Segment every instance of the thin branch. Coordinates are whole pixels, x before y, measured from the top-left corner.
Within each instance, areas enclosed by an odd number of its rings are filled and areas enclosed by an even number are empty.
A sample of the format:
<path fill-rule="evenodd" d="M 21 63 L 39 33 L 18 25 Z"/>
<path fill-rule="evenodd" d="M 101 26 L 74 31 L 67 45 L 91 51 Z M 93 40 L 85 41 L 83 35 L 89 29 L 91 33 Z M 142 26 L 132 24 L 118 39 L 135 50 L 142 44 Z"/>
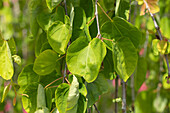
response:
<path fill-rule="evenodd" d="M 129 10 L 129 17 L 128 21 L 131 22 L 131 0 L 129 0 L 130 7 Z"/>
<path fill-rule="evenodd" d="M 97 25 L 98 33 L 98 38 L 101 39 L 100 26 L 99 25 L 98 12 L 98 6 L 97 8 L 98 4 L 97 6 L 98 0 L 96 0 L 95 3 L 95 13 Z"/>
<path fill-rule="evenodd" d="M 125 83 L 122 79 L 122 113 L 126 113 L 126 81 Z"/>
<path fill-rule="evenodd" d="M 115 99 L 119 98 L 118 97 L 118 81 L 119 77 L 117 76 L 115 80 Z M 115 101 L 115 113 L 118 113 L 118 103 L 119 102 Z"/>
<path fill-rule="evenodd" d="M 113 42 L 113 40 L 111 39 L 103 38 L 102 36 L 102 40 L 105 40 Z"/>
<path fill-rule="evenodd" d="M 66 56 L 64 54 L 63 56 L 57 59 L 56 61 L 58 61 L 62 59 L 62 58 Z"/>
<path fill-rule="evenodd" d="M 88 113 L 91 113 L 91 108 L 89 108 L 88 111 Z"/>
<path fill-rule="evenodd" d="M 132 107 L 131 105 L 133 113 L 135 113 L 135 108 L 134 104 L 135 100 L 135 96 L 134 83 L 134 74 L 132 74 L 131 77 L 131 85 L 130 83 L 131 88 L 132 100 Z"/>
<path fill-rule="evenodd" d="M 134 83 L 134 74 L 132 74 L 131 77 L 131 82 L 130 87 L 131 85 L 131 89 L 132 103 L 132 107 L 131 105 L 133 113 L 135 112 L 134 102 L 135 100 L 135 96 Z M 129 0 L 130 7 L 129 10 L 129 18 L 128 20 L 131 24 L 131 0 Z M 125 88 L 124 90 L 126 90 Z"/>
<path fill-rule="evenodd" d="M 65 63 L 64 73 L 63 76 L 64 74 L 63 79 L 63 83 L 64 83 L 66 75 L 67 69 L 67 64 Z"/>
<path fill-rule="evenodd" d="M 143 0 L 146 6 L 146 9 L 149 11 L 150 15 L 151 16 L 154 23 L 155 29 L 156 29 L 159 36 L 159 39 L 162 40 L 163 40 L 163 37 L 162 37 L 160 29 L 155 19 L 153 14 L 151 13 L 150 8 L 148 5 L 148 3 L 144 0 Z M 169 82 L 170 74 L 170 70 L 168 58 L 168 55 L 164 55 L 165 59 L 166 59 L 166 63 L 168 68 L 168 73 L 167 82 Z"/>
<path fill-rule="evenodd" d="M 94 16 L 87 24 L 89 25 L 95 18 L 97 16 Z"/>
<path fill-rule="evenodd" d="M 94 103 L 95 110 L 98 112 L 96 113 L 100 113 L 100 112 L 95 104 Z"/>
<path fill-rule="evenodd" d="M 48 87 L 55 82 L 63 78 L 64 77 L 61 77 L 53 81 L 44 87 L 47 88 Z"/>
<path fill-rule="evenodd" d="M 97 3 L 98 5 L 101 9 L 104 14 L 108 17 L 111 22 L 113 22 L 113 21 L 109 16 L 104 10 L 98 2 Z"/>
<path fill-rule="evenodd" d="M 69 85 L 71 85 L 67 78 L 65 76 L 65 79 Z"/>
<path fill-rule="evenodd" d="M 68 15 L 67 11 L 67 7 L 66 0 L 64 0 L 65 11 L 66 15 Z"/>
<path fill-rule="evenodd" d="M 59 85 L 55 86 L 51 86 L 47 88 L 55 88 L 59 86 Z"/>

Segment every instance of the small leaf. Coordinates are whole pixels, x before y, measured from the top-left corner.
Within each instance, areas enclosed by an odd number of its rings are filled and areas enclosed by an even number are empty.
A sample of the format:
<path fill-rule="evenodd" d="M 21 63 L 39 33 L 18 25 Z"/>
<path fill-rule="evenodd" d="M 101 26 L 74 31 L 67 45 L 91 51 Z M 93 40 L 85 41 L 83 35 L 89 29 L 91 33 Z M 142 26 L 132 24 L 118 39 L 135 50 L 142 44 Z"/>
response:
<path fill-rule="evenodd" d="M 21 65 L 21 57 L 17 55 L 13 55 L 12 58 L 15 60 L 13 61 L 19 65 Z"/>
<path fill-rule="evenodd" d="M 87 105 L 87 101 L 85 96 L 81 94 L 80 94 L 79 98 L 78 103 L 77 113 L 86 113 Z"/>
<path fill-rule="evenodd" d="M 138 57 L 136 49 L 133 45 L 133 44 L 127 37 L 123 37 L 118 40 L 118 41 L 113 44 L 113 56 L 114 66 L 116 71 L 121 78 L 126 82 L 128 78 L 132 75 L 135 70 L 137 65 Z"/>
<path fill-rule="evenodd" d="M 159 52 L 157 47 L 158 43 L 160 40 L 156 39 L 153 39 L 152 42 L 152 46 L 154 55 L 157 55 L 155 56 L 159 55 Z"/>
<path fill-rule="evenodd" d="M 50 10 L 53 10 L 56 6 L 60 4 L 62 0 L 46 0 L 47 5 Z"/>
<path fill-rule="evenodd" d="M 88 83 L 87 86 L 87 93 L 88 91 L 87 96 L 88 102 L 87 107 L 91 107 L 99 98 L 99 96 L 108 92 L 109 90 L 109 86 L 107 80 L 102 76 L 104 75 L 100 74 L 99 75 L 95 81 L 91 83 Z"/>
<path fill-rule="evenodd" d="M 52 105 L 52 92 L 50 88 L 46 88 L 45 90 L 46 100 L 47 108 L 50 109 L 51 109 Z"/>
<path fill-rule="evenodd" d="M 23 95 L 22 97 L 22 101 L 23 107 L 26 111 L 26 112 L 30 113 L 34 113 L 36 111 L 37 105 L 37 97 L 38 83 L 33 83 L 29 85 L 28 85 L 24 91 L 23 94 L 28 95 L 26 96 Z"/>
<path fill-rule="evenodd" d="M 2 41 L 2 46 L 0 43 L 0 75 L 3 79 L 7 80 L 11 79 L 14 73 L 13 64 L 11 54 L 7 41 L 3 40 L 5 41 Z"/>
<path fill-rule="evenodd" d="M 163 40 L 161 40 L 157 43 L 157 47 L 158 51 L 162 54 L 165 54 L 167 47 L 167 42 Z"/>
<path fill-rule="evenodd" d="M 42 109 L 38 109 L 40 110 L 35 111 L 35 113 L 50 113 L 49 109 L 45 107 Z"/>
<path fill-rule="evenodd" d="M 71 86 L 67 85 L 69 84 L 63 83 L 59 85 L 55 93 L 55 100 L 56 106 L 59 112 L 60 113 L 65 113 L 67 108 L 67 100 L 69 92 L 69 87 Z"/>
<path fill-rule="evenodd" d="M 139 56 L 138 61 L 137 67 L 134 73 L 134 86 L 136 91 L 138 91 L 140 87 L 141 87 L 145 80 L 146 79 L 147 65 L 146 59 L 142 58 L 144 57 L 140 57 Z"/>
<path fill-rule="evenodd" d="M 47 36 L 45 32 L 43 32 L 43 34 L 42 32 L 36 40 L 35 47 L 35 56 L 38 57 L 41 52 L 40 51 L 44 43 L 48 41 L 47 38 Z"/>
<path fill-rule="evenodd" d="M 42 52 L 36 59 L 34 63 L 34 65 L 33 70 L 39 75 L 45 75 L 49 74 L 55 70 L 58 63 L 57 62 L 59 58 L 57 53 L 52 50 L 46 50 Z"/>
<path fill-rule="evenodd" d="M 68 43 L 71 37 L 70 32 L 70 26 L 68 24 L 64 24 L 61 22 L 58 22 L 54 23 L 48 30 L 48 34 L 47 32 L 48 36 L 48 39 L 49 43 L 54 50 L 58 53 L 61 54 L 65 54 L 65 51 Z"/>
<path fill-rule="evenodd" d="M 148 6 L 150 8 L 150 12 L 154 14 L 154 13 L 156 13 L 160 11 L 160 9 L 158 5 L 158 2 L 159 0 L 145 0 L 147 2 Z M 140 12 L 140 15 L 144 15 L 145 14 L 145 10 L 146 10 L 146 4 L 143 2 L 143 0 L 137 0 L 139 5 L 142 5 L 141 7 L 141 12 Z M 143 4 L 143 5 L 142 4 Z"/>
<path fill-rule="evenodd" d="M 20 90 L 23 91 L 24 91 L 24 90 L 28 85 L 33 83 L 34 82 L 38 82 L 39 77 L 40 76 L 36 74 L 33 70 L 33 64 L 28 64 L 30 65 L 25 66 L 22 70 L 18 77 L 18 83 L 20 86 Z"/>
<path fill-rule="evenodd" d="M 46 107 L 46 102 L 44 89 L 42 85 L 40 84 L 38 85 L 37 98 L 37 109 L 41 109 L 45 107 Z"/>
<path fill-rule="evenodd" d="M 10 40 L 8 40 L 8 44 L 11 51 L 12 56 L 13 55 L 17 54 L 16 45 L 14 39 L 15 38 L 10 38 Z"/>
<path fill-rule="evenodd" d="M 79 83 L 76 77 L 73 75 L 73 80 L 70 87 L 68 96 L 67 101 L 67 109 L 66 113 L 76 113 L 78 105 L 79 93 Z"/>
<path fill-rule="evenodd" d="M 106 22 L 102 25 L 101 32 L 103 34 L 104 34 L 103 38 L 108 38 L 108 36 L 110 40 L 111 39 L 115 41 L 119 40 L 122 37 L 129 37 L 129 38 L 135 47 L 138 48 L 139 45 L 142 38 L 142 34 L 135 26 L 123 19 L 119 17 L 114 17 L 113 20 L 113 22 Z M 109 47 L 108 49 L 112 48 L 109 46 L 111 45 L 110 42 L 109 42 L 106 40 L 103 42 L 108 42 L 107 44 Z M 107 37 L 104 37 L 105 36 Z"/>
<path fill-rule="evenodd" d="M 2 97 L 1 104 L 3 102 L 7 95 L 9 91 L 11 83 L 10 83 L 6 86 L 5 86 Z"/>
<path fill-rule="evenodd" d="M 88 39 L 85 37 L 80 37 L 70 45 L 67 51 L 66 60 L 68 67 L 69 71 L 73 74 L 83 76 L 86 81 L 88 82 L 92 82 L 96 79 L 99 72 L 100 67 L 103 60 L 106 54 L 106 48 L 103 42 L 99 39 L 98 38 L 94 38 L 91 42 L 88 42 Z"/>

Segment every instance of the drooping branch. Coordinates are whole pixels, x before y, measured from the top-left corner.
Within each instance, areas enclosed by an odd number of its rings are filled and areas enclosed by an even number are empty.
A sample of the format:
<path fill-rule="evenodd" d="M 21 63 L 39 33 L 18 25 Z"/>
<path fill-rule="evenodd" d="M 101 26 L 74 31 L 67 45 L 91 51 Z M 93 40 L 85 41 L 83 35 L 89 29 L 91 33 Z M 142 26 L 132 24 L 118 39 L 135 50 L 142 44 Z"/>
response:
<path fill-rule="evenodd" d="M 134 104 L 135 100 L 135 96 L 134 83 L 134 74 L 132 74 L 131 77 L 131 82 L 130 87 L 131 85 L 131 89 L 132 103 L 132 107 L 131 105 L 133 113 L 135 113 L 135 108 Z"/>
<path fill-rule="evenodd" d="M 118 81 L 119 77 L 117 76 L 115 80 L 115 99 L 119 98 L 118 97 Z M 115 101 L 115 113 L 118 113 L 118 103 L 119 102 Z"/>
<path fill-rule="evenodd" d="M 100 27 L 99 24 L 98 11 L 98 5 L 97 7 L 98 0 L 96 0 L 95 3 L 95 13 L 97 25 L 98 33 L 98 38 L 101 39 Z"/>
<path fill-rule="evenodd" d="M 146 8 L 150 14 L 151 17 L 154 23 L 155 28 L 158 34 L 160 40 L 163 40 L 162 33 L 161 35 L 160 27 L 159 27 L 153 14 L 151 13 L 150 8 L 147 2 L 145 1 L 147 0 L 143 0 L 146 6 Z M 169 82 L 170 74 L 170 69 L 169 65 L 168 56 L 166 53 L 164 56 L 166 60 L 166 62 L 168 69 L 168 73 L 167 82 Z"/>
<path fill-rule="evenodd" d="M 66 15 L 68 15 L 67 10 L 67 5 L 66 0 L 64 0 L 65 11 Z"/>
<path fill-rule="evenodd" d="M 100 112 L 95 104 L 94 103 L 95 110 L 98 112 L 96 113 L 100 113 Z"/>
<path fill-rule="evenodd" d="M 67 64 L 65 63 L 64 71 L 63 76 L 63 83 L 64 83 L 67 71 Z M 68 15 L 67 10 L 67 5 L 66 0 L 64 0 L 65 11 L 66 15 Z M 70 44 L 70 41 L 67 46 L 67 49 Z"/>
<path fill-rule="evenodd" d="M 126 81 L 125 83 L 122 79 L 122 113 L 126 113 Z"/>

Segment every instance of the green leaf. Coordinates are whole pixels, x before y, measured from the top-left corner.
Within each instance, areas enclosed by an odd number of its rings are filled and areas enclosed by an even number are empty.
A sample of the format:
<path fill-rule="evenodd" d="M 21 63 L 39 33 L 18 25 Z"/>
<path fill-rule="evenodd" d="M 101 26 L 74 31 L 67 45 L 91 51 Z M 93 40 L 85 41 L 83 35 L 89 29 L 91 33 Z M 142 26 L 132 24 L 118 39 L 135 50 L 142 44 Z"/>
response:
<path fill-rule="evenodd" d="M 37 97 L 38 83 L 33 83 L 29 85 L 28 85 L 24 91 L 23 93 L 24 95 L 22 97 L 22 101 L 23 107 L 26 111 L 26 112 L 30 113 L 34 113 L 36 111 L 37 105 Z"/>
<path fill-rule="evenodd" d="M 115 1 L 113 0 L 103 0 L 104 5 L 107 10 L 113 10 L 114 8 Z"/>
<path fill-rule="evenodd" d="M 46 0 L 47 5 L 50 10 L 53 10 L 56 6 L 60 4 L 62 0 Z"/>
<path fill-rule="evenodd" d="M 8 40 L 8 44 L 11 51 L 12 56 L 13 55 L 17 54 L 16 45 L 14 39 L 15 38 L 10 38 L 10 40 Z"/>
<path fill-rule="evenodd" d="M 87 22 L 88 22 L 94 17 L 94 13 L 93 0 L 80 0 L 80 8 L 81 6 L 84 10 L 86 14 L 87 19 L 86 17 Z"/>
<path fill-rule="evenodd" d="M 45 42 L 42 46 L 40 52 L 41 53 L 46 50 L 51 49 L 52 51 L 52 48 L 48 42 Z"/>
<path fill-rule="evenodd" d="M 21 89 L 21 91 L 25 91 L 23 90 L 30 84 L 35 83 L 33 82 L 38 82 L 39 77 L 40 76 L 36 74 L 33 70 L 33 64 L 28 64 L 30 65 L 25 66 L 22 70 L 18 77 L 18 84 L 20 85 Z"/>
<path fill-rule="evenodd" d="M 86 97 L 84 95 L 80 94 L 79 98 L 78 103 L 77 113 L 86 113 L 87 105 Z"/>
<path fill-rule="evenodd" d="M 129 3 L 130 5 L 129 0 L 116 0 L 116 5 L 115 12 L 116 16 L 122 17 L 123 18 L 127 20 L 129 17 L 129 7 L 130 7 Z"/>
<path fill-rule="evenodd" d="M 79 93 L 81 93 L 85 98 L 87 95 L 87 91 L 86 87 L 84 83 L 80 83 L 79 81 Z"/>
<path fill-rule="evenodd" d="M 0 45 L 0 75 L 3 79 L 7 80 L 11 79 L 14 73 L 13 64 L 10 50 L 8 44 L 8 42 L 4 40 Z"/>
<path fill-rule="evenodd" d="M 154 55 L 157 55 L 155 56 L 159 55 L 159 52 L 157 47 L 159 40 L 158 39 L 153 39 L 152 42 L 152 46 Z"/>
<path fill-rule="evenodd" d="M 135 101 L 135 105 L 134 103 L 135 108 L 135 112 L 138 113 L 154 113 L 153 108 L 153 101 L 156 96 L 156 93 L 153 93 L 153 91 L 144 91 L 140 93 L 139 93 L 136 98 Z"/>
<path fill-rule="evenodd" d="M 66 113 L 76 113 L 78 105 L 79 93 L 79 83 L 76 77 L 73 75 L 73 80 L 70 87 L 68 96 L 67 101 L 67 108 Z"/>
<path fill-rule="evenodd" d="M 36 17 L 38 16 L 36 15 L 40 12 L 39 8 L 40 10 L 40 5 L 42 1 L 43 0 L 30 0 L 29 3 L 28 8 L 29 6 L 29 13 L 30 17 L 29 15 L 30 19 L 30 25 L 31 31 L 34 37 L 36 37 L 38 33 L 39 29 L 39 25 L 38 25 Z"/>
<path fill-rule="evenodd" d="M 40 76 L 39 82 L 45 87 L 45 86 L 49 84 L 56 79 L 58 79 L 62 77 L 61 75 L 58 75 L 55 71 L 49 74 L 44 76 Z M 51 85 L 49 86 L 56 86 L 62 83 L 62 79 L 61 79 L 57 81 Z"/>
<path fill-rule="evenodd" d="M 35 47 L 35 56 L 38 57 L 41 52 L 40 51 L 44 43 L 48 41 L 47 38 L 47 36 L 45 32 L 43 32 L 43 34 L 42 32 L 36 40 Z"/>
<path fill-rule="evenodd" d="M 87 93 L 88 91 L 87 95 L 88 103 L 87 102 L 87 107 L 89 107 L 93 106 L 93 105 L 99 98 L 99 96 L 103 94 L 108 92 L 109 90 L 109 86 L 107 80 L 102 76 L 104 75 L 100 74 L 99 75 L 95 81 L 91 83 L 88 83 L 87 86 Z"/>
<path fill-rule="evenodd" d="M 7 95 L 10 89 L 11 83 L 10 83 L 6 86 L 5 86 L 2 97 L 1 104 L 3 102 Z"/>
<path fill-rule="evenodd" d="M 59 64 L 57 62 L 59 57 L 57 53 L 52 50 L 46 50 L 42 52 L 36 59 L 34 63 L 34 65 L 33 69 L 37 74 L 41 75 L 45 75 L 49 74 L 55 70 L 57 65 Z"/>
<path fill-rule="evenodd" d="M 168 47 L 167 41 L 161 40 L 157 43 L 157 47 L 158 51 L 162 54 L 166 54 L 165 53 L 167 49 L 167 45 Z"/>
<path fill-rule="evenodd" d="M 135 90 L 138 91 L 141 86 L 142 85 L 146 78 L 147 67 L 147 63 L 145 59 L 146 58 L 140 57 L 138 58 L 138 62 L 136 70 L 134 74 L 134 82 Z"/>
<path fill-rule="evenodd" d="M 68 43 L 71 37 L 70 32 L 70 26 L 68 24 L 64 24 L 61 22 L 58 22 L 54 23 L 48 30 L 48 34 L 47 32 L 48 36 L 48 39 L 49 43 L 54 50 L 58 53 L 61 54 L 65 54 L 65 51 Z"/>
<path fill-rule="evenodd" d="M 68 67 L 69 70 L 72 74 L 77 75 L 83 76 L 86 81 L 88 82 L 92 82 L 96 79 L 99 72 L 100 67 L 103 60 L 106 54 L 106 48 L 105 46 L 101 40 L 97 38 L 95 38 L 90 42 L 87 41 L 89 40 L 85 37 L 80 37 L 69 46 L 66 57 L 66 60 Z"/>
<path fill-rule="evenodd" d="M 67 85 L 69 84 L 63 83 L 59 85 L 55 93 L 55 100 L 56 106 L 59 112 L 60 113 L 65 113 L 67 108 L 67 98 L 69 94 L 69 87 L 71 86 Z"/>
<path fill-rule="evenodd" d="M 37 16 L 37 20 L 39 24 L 43 30 L 47 31 L 51 24 L 52 25 L 54 22 L 59 21 L 64 22 L 65 18 L 64 20 L 65 16 L 65 12 L 63 7 L 60 6 L 56 8 L 56 12 L 52 13 L 47 11 L 43 11 Z"/>
<path fill-rule="evenodd" d="M 168 75 L 168 73 L 165 73 L 162 78 L 162 84 L 164 89 L 170 89 L 170 84 L 167 83 L 167 78 L 166 78 Z"/>
<path fill-rule="evenodd" d="M 103 66 L 104 66 L 103 72 L 102 72 L 105 77 L 106 78 L 112 80 L 114 79 L 114 73 L 113 75 L 114 71 L 114 67 L 113 60 L 112 51 L 108 50 L 107 49 L 107 53 L 105 58 L 103 62 Z"/>
<path fill-rule="evenodd" d="M 44 87 L 40 84 L 38 85 L 37 98 L 37 109 L 41 109 L 45 107 L 46 107 L 46 101 L 45 96 Z"/>
<path fill-rule="evenodd" d="M 112 39 L 116 41 L 120 39 L 122 37 L 129 37 L 129 38 L 132 42 L 135 47 L 138 48 L 139 45 L 142 38 L 142 35 L 140 31 L 134 26 L 130 23 L 123 19 L 119 17 L 114 17 L 113 20 L 113 22 L 107 22 L 103 24 L 101 30 L 102 34 L 105 33 L 107 37 L 103 37 L 103 38 L 107 38 L 109 34 L 111 38 Z"/>
<path fill-rule="evenodd" d="M 50 109 L 51 109 L 52 105 L 52 90 L 50 88 L 46 88 L 45 90 L 46 100 L 47 108 Z"/>
<path fill-rule="evenodd" d="M 50 113 L 49 109 L 45 107 L 45 108 L 37 110 L 37 111 L 34 112 L 36 113 Z"/>
<path fill-rule="evenodd" d="M 84 10 L 80 7 L 75 7 L 74 10 L 74 14 L 73 27 L 75 29 L 80 28 L 78 29 L 83 29 L 85 27 L 86 23 L 86 16 Z"/>
<path fill-rule="evenodd" d="M 169 18 L 165 16 L 166 17 L 161 18 L 160 25 L 161 31 L 164 36 L 169 39 L 170 39 L 170 31 L 169 33 L 170 29 L 170 23 Z"/>
<path fill-rule="evenodd" d="M 132 75 L 135 70 L 137 65 L 138 57 L 136 49 L 131 41 L 126 37 L 123 37 L 118 40 L 118 41 L 113 44 L 113 56 L 114 66 L 116 71 L 125 82 L 126 82 L 128 78 Z"/>
<path fill-rule="evenodd" d="M 14 62 L 18 64 L 19 65 L 21 65 L 21 57 L 17 55 L 13 55 L 12 57 Z"/>
<path fill-rule="evenodd" d="M 164 112 L 165 109 L 168 102 L 168 99 L 165 97 L 159 95 L 159 96 L 156 97 L 153 103 L 154 107 L 155 108 L 157 112 L 161 113 Z"/>

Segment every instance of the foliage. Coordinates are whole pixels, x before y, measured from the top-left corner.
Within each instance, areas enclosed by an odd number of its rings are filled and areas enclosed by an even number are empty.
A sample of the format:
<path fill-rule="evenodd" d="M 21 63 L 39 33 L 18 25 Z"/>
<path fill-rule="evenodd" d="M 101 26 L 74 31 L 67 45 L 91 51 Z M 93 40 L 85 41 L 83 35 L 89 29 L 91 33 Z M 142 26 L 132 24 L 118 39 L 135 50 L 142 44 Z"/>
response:
<path fill-rule="evenodd" d="M 168 83 L 168 59 L 164 59 L 170 52 L 170 44 L 168 40 L 170 37 L 170 21 L 169 16 L 170 12 L 169 8 L 170 2 L 165 0 L 161 1 L 155 0 L 98 0 L 98 3 L 94 0 L 28 0 L 24 0 L 20 1 L 16 0 L 11 1 L 5 0 L 1 0 L 0 3 L 0 32 L 0 95 L 2 92 L 0 107 L 0 111 L 4 110 L 4 106 L 7 105 L 8 100 L 13 99 L 14 113 L 22 112 L 21 102 L 24 110 L 28 113 L 86 113 L 90 110 L 94 110 L 97 104 L 99 111 L 106 113 L 110 113 L 116 108 L 112 106 L 116 103 L 121 105 L 120 101 L 125 101 L 121 97 L 120 85 L 117 93 L 120 95 L 114 99 L 115 91 L 113 91 L 116 87 L 114 82 L 116 77 L 126 83 L 127 93 L 126 95 L 127 99 L 127 111 L 131 112 L 135 106 L 135 113 L 141 113 L 168 112 L 169 102 L 170 97 L 169 92 L 170 85 Z M 161 33 L 162 33 L 163 40 L 156 39 L 159 35 L 158 28 L 155 29 L 155 22 L 159 23 Z M 121 106 L 119 106 L 118 111 L 121 111 Z M 137 5 L 137 1 L 140 6 L 141 10 Z M 152 18 L 147 14 L 151 13 Z M 160 16 L 156 13 L 160 11 Z M 153 17 L 157 20 L 153 22 Z M 134 89 L 135 95 L 132 94 Z"/>

